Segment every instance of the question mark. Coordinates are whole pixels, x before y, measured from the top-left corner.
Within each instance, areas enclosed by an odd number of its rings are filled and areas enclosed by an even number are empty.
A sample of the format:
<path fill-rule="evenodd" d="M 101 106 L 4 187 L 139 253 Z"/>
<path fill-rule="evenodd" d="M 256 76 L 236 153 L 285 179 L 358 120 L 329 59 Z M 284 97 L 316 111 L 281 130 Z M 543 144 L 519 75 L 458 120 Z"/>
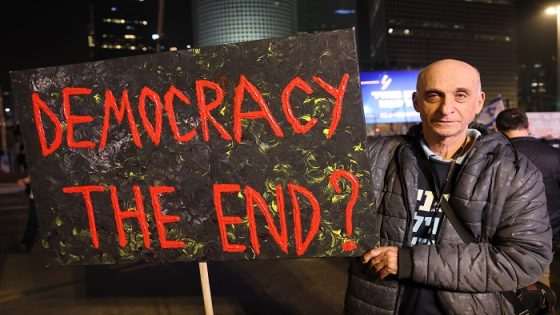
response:
<path fill-rule="evenodd" d="M 337 169 L 339 170 L 334 171 L 329 178 L 329 184 L 333 187 L 336 192 L 340 194 L 342 190 L 338 183 L 341 178 L 342 177 L 351 183 L 351 196 L 349 201 L 346 207 L 346 220 L 345 225 L 348 238 L 350 238 L 352 234 L 352 214 L 353 208 L 356 203 L 358 196 L 360 186 L 358 178 L 353 174 L 345 170 Z M 357 246 L 355 242 L 351 240 L 347 240 L 343 245 L 343 250 L 347 252 L 351 251 L 357 248 Z"/>

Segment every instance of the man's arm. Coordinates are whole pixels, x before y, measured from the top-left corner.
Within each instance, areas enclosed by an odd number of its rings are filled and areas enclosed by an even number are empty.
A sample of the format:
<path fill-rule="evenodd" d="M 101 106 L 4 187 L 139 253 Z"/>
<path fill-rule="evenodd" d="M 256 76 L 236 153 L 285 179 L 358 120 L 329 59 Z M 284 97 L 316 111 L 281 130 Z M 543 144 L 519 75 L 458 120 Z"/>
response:
<path fill-rule="evenodd" d="M 524 159 L 520 159 L 522 171 L 518 172 L 508 186 L 499 189 L 511 189 L 501 208 L 500 220 L 492 239 L 479 243 L 459 244 L 446 243 L 435 245 L 417 245 L 410 249 L 412 266 L 410 279 L 418 283 L 439 287 L 443 289 L 466 292 L 484 292 L 507 291 L 525 286 L 537 280 L 551 260 L 551 230 L 546 207 L 545 192 L 540 172 Z M 499 205 L 494 205 L 495 212 L 500 209 Z M 491 202 L 500 203 L 500 201 L 489 198 Z"/>

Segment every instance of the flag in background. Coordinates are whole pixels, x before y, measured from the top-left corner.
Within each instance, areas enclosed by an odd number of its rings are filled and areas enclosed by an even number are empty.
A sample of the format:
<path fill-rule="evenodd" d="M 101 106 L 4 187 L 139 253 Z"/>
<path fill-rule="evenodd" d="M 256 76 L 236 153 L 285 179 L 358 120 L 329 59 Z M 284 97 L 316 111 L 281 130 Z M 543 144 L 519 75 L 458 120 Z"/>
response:
<path fill-rule="evenodd" d="M 493 127 L 497 116 L 501 111 L 505 109 L 504 103 L 501 95 L 499 95 L 489 102 L 483 109 L 476 120 L 477 122 L 485 125 L 486 127 L 491 128 Z"/>

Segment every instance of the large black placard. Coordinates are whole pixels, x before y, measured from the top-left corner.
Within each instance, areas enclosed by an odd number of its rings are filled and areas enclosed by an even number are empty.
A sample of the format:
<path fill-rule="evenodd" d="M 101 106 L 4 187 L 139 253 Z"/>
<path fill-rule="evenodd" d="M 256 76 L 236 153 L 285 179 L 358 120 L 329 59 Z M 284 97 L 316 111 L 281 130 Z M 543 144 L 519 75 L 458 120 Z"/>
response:
<path fill-rule="evenodd" d="M 37 203 L 44 246 L 51 252 L 50 264 L 128 263 L 140 260 L 155 261 L 226 260 L 340 256 L 359 255 L 376 243 L 375 217 L 372 209 L 365 148 L 365 127 L 360 93 L 354 30 L 343 30 L 319 34 L 242 43 L 132 57 L 96 62 L 14 72 L 11 76 L 17 111 L 24 135 L 33 189 Z"/>

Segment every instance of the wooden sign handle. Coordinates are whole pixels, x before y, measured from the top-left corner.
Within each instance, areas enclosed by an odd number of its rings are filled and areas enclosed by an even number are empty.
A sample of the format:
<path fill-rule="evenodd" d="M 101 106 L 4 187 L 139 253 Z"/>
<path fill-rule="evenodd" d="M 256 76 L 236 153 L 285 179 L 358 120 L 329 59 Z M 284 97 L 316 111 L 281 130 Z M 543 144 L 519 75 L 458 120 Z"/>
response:
<path fill-rule="evenodd" d="M 205 315 L 214 315 L 213 310 L 212 301 L 208 271 L 207 263 L 205 262 L 199 262 L 199 266 L 200 278 L 202 289 L 204 304 L 205 311 Z"/>

